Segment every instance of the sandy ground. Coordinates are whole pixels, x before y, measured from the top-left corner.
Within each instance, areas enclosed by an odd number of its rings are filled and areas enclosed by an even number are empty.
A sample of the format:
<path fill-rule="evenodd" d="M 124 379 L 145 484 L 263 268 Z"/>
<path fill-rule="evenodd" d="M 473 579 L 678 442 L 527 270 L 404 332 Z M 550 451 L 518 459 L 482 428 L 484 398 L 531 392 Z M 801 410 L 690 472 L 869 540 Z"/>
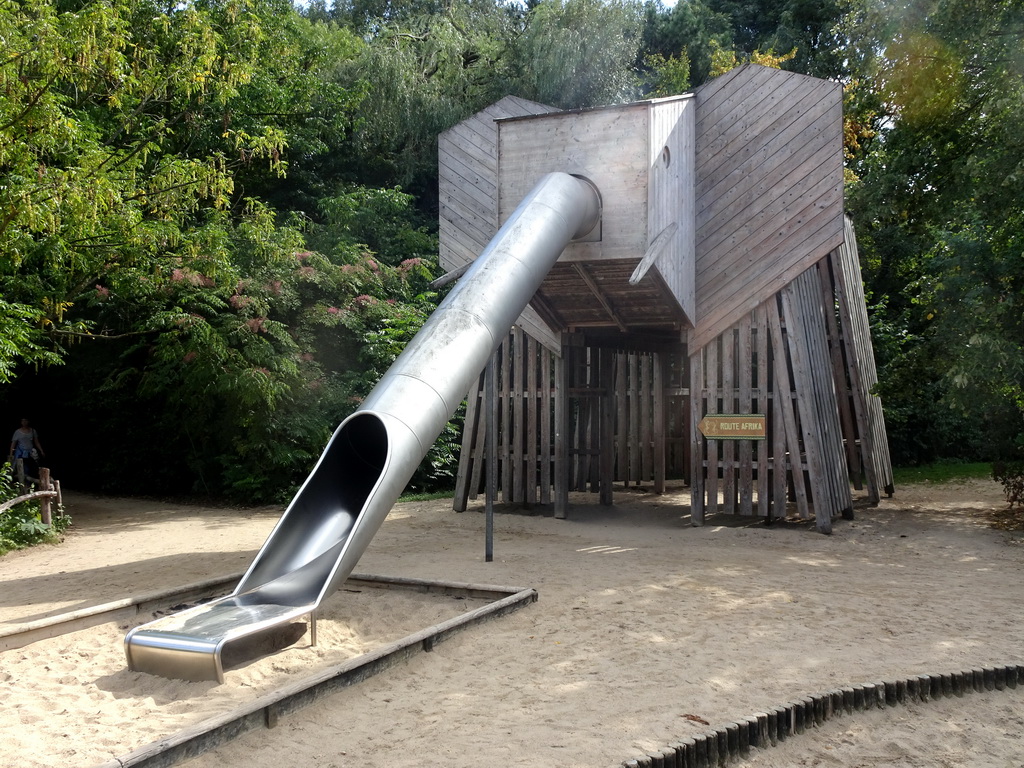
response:
<path fill-rule="evenodd" d="M 477 509 L 457 515 L 446 501 L 405 503 L 395 508 L 358 565 L 363 573 L 537 588 L 540 601 L 508 616 L 472 628 L 395 668 L 186 764 L 191 768 L 250 768 L 254 765 L 383 768 L 431 766 L 613 766 L 703 730 L 788 701 L 848 684 L 1023 661 L 1024 549 L 1021 536 L 988 527 L 988 513 L 1005 506 L 999 486 L 981 481 L 959 485 L 906 487 L 875 509 L 859 505 L 855 521 L 836 521 L 834 536 L 823 536 L 801 521 L 766 526 L 743 518 L 714 517 L 703 529 L 690 527 L 684 488 L 659 496 L 634 490 L 616 492 L 614 508 L 595 506 L 592 497 L 576 497 L 570 520 L 554 520 L 548 510 L 499 510 L 495 523 L 495 561 L 484 562 L 484 517 Z M 0 766 L 34 767 L 92 766 L 247 701 L 320 668 L 465 611 L 467 602 L 418 594 L 341 591 L 325 607 L 316 649 L 304 638 L 286 650 L 228 671 L 225 685 L 173 681 L 126 670 L 121 642 L 128 623 L 112 623 L 2 653 L 0 668 Z M 280 509 L 230 510 L 68 494 L 74 524 L 64 543 L 0 557 L 0 628 L 136 594 L 243 570 L 278 518 Z M 752 756 L 748 765 L 768 768 L 787 766 L 1024 766 L 1024 687 L 845 717 Z"/>

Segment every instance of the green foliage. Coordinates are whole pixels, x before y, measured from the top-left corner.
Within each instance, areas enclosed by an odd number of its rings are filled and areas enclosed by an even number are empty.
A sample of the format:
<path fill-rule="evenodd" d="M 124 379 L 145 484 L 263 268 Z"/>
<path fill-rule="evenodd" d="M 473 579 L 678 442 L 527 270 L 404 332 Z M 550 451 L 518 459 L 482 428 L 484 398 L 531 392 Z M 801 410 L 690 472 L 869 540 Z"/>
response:
<path fill-rule="evenodd" d="M 668 9 L 652 3 L 646 7 L 646 21 L 643 33 L 643 48 L 650 58 L 645 64 L 657 73 L 659 69 L 656 62 L 676 60 L 678 64 L 674 67 L 677 71 L 670 76 L 670 83 L 681 84 L 684 76 L 688 83 L 695 86 L 703 83 L 710 77 L 713 48 L 732 48 L 733 33 L 726 15 L 715 11 L 705 2 L 696 0 L 691 2 L 678 2 Z M 655 86 L 671 90 L 674 86 L 659 82 L 656 76 Z M 687 72 L 682 72 L 683 62 L 687 62 Z"/>
<path fill-rule="evenodd" d="M 949 461 L 911 467 L 894 467 L 894 484 L 898 487 L 908 484 L 917 483 L 953 483 L 973 479 L 984 479 L 992 476 L 993 465 L 988 463 L 973 463 Z"/>
<path fill-rule="evenodd" d="M 639 91 L 638 79 L 632 68 L 638 58 L 643 22 L 643 6 L 629 0 L 546 0 L 531 7 L 526 28 L 512 47 L 513 65 L 520 95 L 542 103 L 569 109 L 619 103 L 635 99 Z"/>
<path fill-rule="evenodd" d="M 348 159 L 346 181 L 374 187 L 401 187 L 414 193 L 428 208 L 436 197 L 437 134 L 504 95 L 500 85 L 508 69 L 506 40 L 515 35 L 520 15 L 508 7 L 484 1 L 447 4 L 440 8 L 425 2 L 336 4 L 333 17 L 348 20 L 368 42 L 359 55 L 337 65 L 331 81 L 364 84 L 366 96 L 356 114 L 351 138 L 340 150 Z"/>
<path fill-rule="evenodd" d="M 8 383 L 12 380 L 16 364 L 22 362 L 37 365 L 54 365 L 62 363 L 62 359 L 59 354 L 43 345 L 37 329 L 41 319 L 41 312 L 25 305 L 11 304 L 0 296 L 0 383 Z"/>
<path fill-rule="evenodd" d="M 858 66 L 858 102 L 869 119 L 856 160 L 858 181 L 850 189 L 850 203 L 858 225 L 868 286 L 877 295 L 887 295 L 887 321 L 906 330 L 902 350 L 883 362 L 880 372 L 887 413 L 911 415 L 922 423 L 917 440 L 948 456 L 952 451 L 985 458 L 1009 458 L 1024 429 L 1021 302 L 1024 296 L 1022 249 L 1024 182 L 1019 124 L 1024 115 L 1024 70 L 1019 42 L 1024 21 L 1019 2 L 999 2 L 985 8 L 960 0 L 932 0 L 895 6 L 856 3 L 845 26 L 850 39 L 848 60 Z M 984 439 L 957 438 L 981 430 Z M 862 95 L 871 82 L 874 98 Z M 942 424 L 954 426 L 943 435 Z M 896 460 L 909 458 L 895 451 Z"/>
<path fill-rule="evenodd" d="M 0 297 L 0 385 L 13 402 L 46 402 L 61 418 L 83 481 L 124 492 L 211 493 L 244 500 L 279 500 L 305 476 L 335 425 L 357 405 L 436 305 L 428 283 L 436 267 L 437 135 L 507 93 L 570 109 L 679 93 L 744 60 L 835 79 L 845 86 L 844 138 L 849 207 L 857 225 L 893 455 L 898 464 L 1013 456 L 1024 432 L 1024 177 L 1020 126 L 1024 120 L 1024 14 L 1019 0 L 980 4 L 965 0 L 849 0 L 811 4 L 798 0 L 692 0 L 671 6 L 627 0 L 540 0 L 512 5 L 485 0 L 348 0 L 294 7 L 286 0 L 192 0 L 172 5 L 124 0 L 68 4 L 0 1 Z M 456 418 L 413 481 L 416 488 L 450 484 L 457 453 Z"/>
<path fill-rule="evenodd" d="M 684 52 L 676 56 L 665 57 L 660 54 L 651 54 L 645 61 L 646 66 L 651 70 L 650 83 L 647 89 L 647 94 L 653 98 L 670 96 L 682 94 L 689 90 L 690 84 L 689 80 L 691 64 L 688 56 Z"/>
<path fill-rule="evenodd" d="M 1024 462 L 1017 461 L 1013 462 L 995 462 L 992 467 L 992 477 L 1003 486 L 1006 499 L 1011 510 L 1015 507 L 1024 509 Z"/>
<path fill-rule="evenodd" d="M 251 78 L 265 38 L 256 14 L 229 3 L 212 12 L 188 4 L 167 12 L 144 3 L 90 3 L 74 13 L 59 13 L 52 3 L 32 0 L 0 7 L 0 26 L 10 58 L 0 70 L 0 196 L 5 214 L 0 226 L 0 282 L 5 298 L 33 308 L 40 319 L 29 341 L 41 345 L 48 335 L 55 354 L 63 353 L 59 340 L 80 337 L 87 328 L 105 336 L 111 331 L 80 310 L 97 291 L 102 295 L 116 281 L 123 290 L 145 281 L 159 282 L 177 268 L 214 279 L 227 269 L 228 254 L 221 248 L 227 223 L 222 214 L 232 202 L 234 167 L 262 162 L 273 172 L 281 171 L 282 132 L 270 124 L 232 125 L 228 117 L 233 101 Z M 215 139 L 207 116 L 222 116 Z"/>
<path fill-rule="evenodd" d="M 53 517 L 51 526 L 42 522 L 39 503 L 35 501 L 22 502 L 11 509 L 0 513 L 0 556 L 11 550 L 24 548 L 44 543 L 60 543 L 64 531 L 71 525 L 71 518 L 65 515 Z M 14 499 L 23 493 L 12 479 L 11 466 L 8 462 L 0 466 L 0 502 Z"/>

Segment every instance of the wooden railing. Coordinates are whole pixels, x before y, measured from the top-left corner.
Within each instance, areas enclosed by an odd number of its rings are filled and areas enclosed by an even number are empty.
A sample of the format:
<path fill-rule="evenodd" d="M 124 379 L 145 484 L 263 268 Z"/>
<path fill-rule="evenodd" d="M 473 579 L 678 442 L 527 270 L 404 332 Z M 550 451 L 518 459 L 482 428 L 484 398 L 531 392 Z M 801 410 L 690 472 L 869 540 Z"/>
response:
<path fill-rule="evenodd" d="M 42 490 L 35 491 L 4 502 L 0 504 L 0 515 L 8 511 L 19 503 L 36 499 L 40 499 L 41 513 L 41 522 L 46 525 L 52 525 L 52 503 L 55 498 L 59 511 L 62 501 L 60 483 L 51 479 L 49 468 L 39 467 L 39 485 Z"/>

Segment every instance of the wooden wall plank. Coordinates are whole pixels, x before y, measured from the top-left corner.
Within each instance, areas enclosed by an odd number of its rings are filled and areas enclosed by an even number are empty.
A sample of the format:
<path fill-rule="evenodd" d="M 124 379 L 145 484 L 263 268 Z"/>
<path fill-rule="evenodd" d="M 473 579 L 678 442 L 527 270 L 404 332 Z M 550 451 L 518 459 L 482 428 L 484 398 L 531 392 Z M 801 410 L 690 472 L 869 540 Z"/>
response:
<path fill-rule="evenodd" d="M 512 467 L 512 460 L 511 375 L 512 337 L 507 335 L 502 343 L 502 353 L 498 372 L 499 424 L 500 431 L 499 442 L 500 482 L 503 502 L 509 503 L 513 500 Z"/>
<path fill-rule="evenodd" d="M 697 222 L 701 232 L 702 247 L 705 253 L 711 251 L 740 226 L 747 231 L 764 228 L 765 222 L 782 210 L 791 214 L 801 195 L 812 199 L 822 193 L 809 185 L 828 180 L 834 188 L 833 166 L 839 161 L 831 156 L 832 138 L 830 130 L 838 114 L 841 120 L 841 108 L 830 104 L 818 121 L 779 139 L 786 142 L 755 168 L 741 168 L 726 176 L 716 186 L 717 192 L 709 192 L 704 195 L 719 194 L 718 199 L 710 199 L 711 204 L 698 214 Z M 757 174 L 756 183 L 747 183 L 745 176 L 752 173 Z"/>
<path fill-rule="evenodd" d="M 525 371 L 524 348 L 525 336 L 519 328 L 514 328 L 512 335 L 512 355 L 511 368 L 512 378 L 509 393 L 512 403 L 512 437 L 510 441 L 512 468 L 512 502 L 523 503 L 525 499 L 524 479 L 525 467 L 525 454 L 527 438 L 525 432 L 525 408 L 524 375 Z"/>
<path fill-rule="evenodd" d="M 506 97 L 441 134 L 438 140 L 439 172 L 439 262 L 444 269 L 451 270 L 469 263 L 479 255 L 498 230 L 498 129 L 495 120 L 520 115 L 549 113 L 557 110 L 551 107 L 515 97 Z M 557 350 L 559 346 L 556 335 L 537 314 L 535 310 L 529 309 L 519 323 L 551 349 Z"/>
<path fill-rule="evenodd" d="M 697 319 L 689 340 L 693 348 L 704 346 L 841 243 L 842 197 L 842 141 L 841 90 L 839 86 L 801 75 L 747 65 L 702 87 L 696 93 L 697 222 L 696 261 Z"/>
<path fill-rule="evenodd" d="M 639 361 L 637 353 L 629 353 L 628 358 L 628 372 L 630 384 L 629 393 L 629 482 L 639 485 L 640 477 L 641 450 L 640 445 L 640 400 L 639 379 Z"/>
<path fill-rule="evenodd" d="M 778 518 L 785 518 L 787 514 L 787 477 L 789 461 L 787 454 L 787 426 L 785 408 L 785 403 L 789 401 L 788 378 L 779 374 L 779 367 L 788 365 L 787 358 L 784 352 L 780 353 L 776 351 L 781 345 L 781 335 L 777 341 L 772 313 L 777 314 L 777 299 L 773 297 L 763 304 L 765 327 L 769 340 L 768 351 L 771 356 L 770 376 L 772 420 L 771 419 L 772 457 L 771 489 L 772 497 L 772 516 Z"/>
<path fill-rule="evenodd" d="M 621 353 L 616 356 L 616 433 L 617 437 L 616 458 L 616 476 L 622 480 L 624 487 L 629 488 L 629 455 L 628 451 L 629 435 L 628 403 L 629 399 L 629 383 L 627 373 L 628 356 Z"/>
<path fill-rule="evenodd" d="M 695 274 L 696 257 L 695 196 L 695 126 L 696 104 L 693 98 L 655 101 L 650 109 L 650 136 L 648 144 L 648 160 L 647 247 L 669 226 L 677 226 L 670 241 L 655 261 L 654 268 L 691 323 L 696 311 Z"/>
<path fill-rule="evenodd" d="M 470 482 L 472 475 L 472 464 L 474 450 L 482 432 L 480 414 L 482 410 L 480 403 L 483 387 L 483 372 L 478 381 L 471 389 L 467 396 L 467 405 L 462 438 L 453 503 L 453 509 L 458 512 L 464 512 L 467 508 L 470 495 Z"/>
<path fill-rule="evenodd" d="M 736 95 L 742 99 L 742 115 L 727 118 L 729 130 L 720 131 L 710 125 L 701 146 L 701 163 L 695 180 L 700 198 L 697 205 L 697 225 L 706 222 L 707 211 L 728 202 L 727 193 L 744 170 L 763 175 L 762 165 L 771 161 L 775 153 L 788 153 L 787 140 L 801 133 L 816 122 L 824 108 L 821 103 L 823 95 L 800 87 L 800 79 L 771 76 L 778 86 L 770 89 L 753 89 L 749 84 Z"/>
<path fill-rule="evenodd" d="M 778 247 L 763 255 L 761 264 L 752 270 L 758 279 L 765 278 L 765 285 L 778 289 L 794 280 L 800 272 L 807 268 L 803 263 L 790 260 L 786 253 L 798 253 L 827 255 L 835 238 L 835 220 L 827 209 L 810 215 L 802 227 L 796 226 L 797 222 L 790 222 L 778 231 Z M 700 325 L 689 334 L 689 343 L 696 347 L 703 345 L 707 340 L 731 325 L 730 318 L 737 307 L 751 312 L 758 301 L 759 295 L 752 282 L 744 284 L 741 276 L 734 279 L 730 274 L 728 279 L 707 284 L 706 291 L 718 302 L 702 313 Z"/>
<path fill-rule="evenodd" d="M 595 183 L 604 199 L 616 202 L 603 208 L 600 241 L 569 244 L 562 259 L 580 259 L 588 261 L 621 258 L 639 259 L 646 247 L 647 195 L 647 132 L 648 104 L 637 104 L 614 108 L 552 115 L 542 119 L 513 119 L 499 123 L 499 221 L 504 221 L 543 175 L 555 170 L 581 175 Z"/>
<path fill-rule="evenodd" d="M 639 364 L 640 379 L 639 383 L 640 409 L 639 441 L 640 443 L 638 477 L 638 483 L 647 480 L 651 477 L 653 456 L 652 449 L 652 391 L 651 370 L 653 361 L 651 355 L 645 354 L 639 358 Z"/>
<path fill-rule="evenodd" d="M 539 416 L 538 411 L 540 400 L 537 375 L 538 371 L 537 342 L 532 338 L 524 334 L 526 345 L 524 356 L 526 367 L 526 420 L 524 437 L 526 442 L 524 482 L 524 503 L 532 505 L 537 503 L 538 468 Z"/>
<path fill-rule="evenodd" d="M 540 379 L 541 383 L 540 412 L 540 503 L 545 506 L 551 503 L 553 437 L 552 430 L 552 416 L 554 392 L 552 378 L 552 353 L 543 347 L 539 347 L 541 362 Z"/>
<path fill-rule="evenodd" d="M 751 93 L 758 94 L 770 90 L 780 82 L 776 77 L 775 71 L 765 67 L 740 67 L 710 81 L 696 91 L 698 106 L 696 126 L 698 136 L 710 133 L 717 126 L 737 123 L 742 120 L 751 100 Z"/>
<path fill-rule="evenodd" d="M 795 389 L 812 488 L 818 530 L 830 533 L 832 516 L 852 510 L 847 467 L 843 451 L 838 407 L 827 348 L 827 335 L 816 269 L 808 270 L 782 292 L 790 354 L 793 364 Z"/>

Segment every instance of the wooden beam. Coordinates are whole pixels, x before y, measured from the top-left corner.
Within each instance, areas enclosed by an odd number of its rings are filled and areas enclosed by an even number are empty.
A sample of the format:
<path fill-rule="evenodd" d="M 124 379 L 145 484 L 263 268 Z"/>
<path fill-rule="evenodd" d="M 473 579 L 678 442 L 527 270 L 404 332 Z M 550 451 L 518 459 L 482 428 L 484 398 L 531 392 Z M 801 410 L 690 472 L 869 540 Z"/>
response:
<path fill-rule="evenodd" d="M 531 299 L 530 304 L 540 317 L 543 322 L 547 324 L 549 328 L 556 332 L 564 332 L 567 328 L 564 320 L 551 302 L 541 289 L 537 291 Z"/>
<path fill-rule="evenodd" d="M 573 268 L 578 275 L 584 282 L 598 301 L 609 317 L 617 326 L 621 332 L 627 333 L 628 329 L 621 319 L 616 311 L 597 283 L 587 269 L 585 265 L 578 263 L 573 263 Z"/>

